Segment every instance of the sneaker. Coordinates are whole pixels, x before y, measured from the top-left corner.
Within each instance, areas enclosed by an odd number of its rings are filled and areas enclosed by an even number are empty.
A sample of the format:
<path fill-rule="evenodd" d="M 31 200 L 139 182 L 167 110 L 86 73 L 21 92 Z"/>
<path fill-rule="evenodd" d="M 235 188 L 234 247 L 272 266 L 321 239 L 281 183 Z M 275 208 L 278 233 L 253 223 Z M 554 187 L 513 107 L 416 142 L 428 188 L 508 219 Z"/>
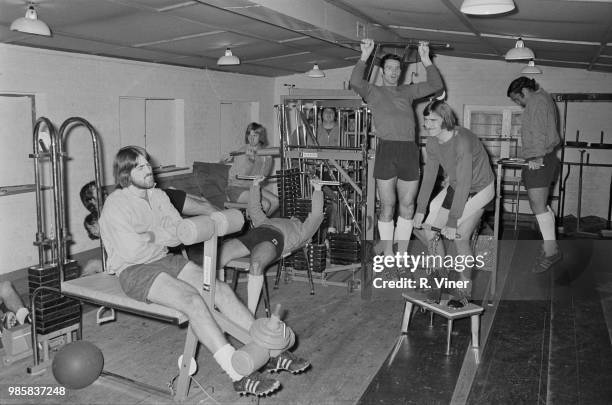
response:
<path fill-rule="evenodd" d="M 548 271 L 552 266 L 556 264 L 562 260 L 562 253 L 558 250 L 553 256 L 546 256 L 543 250 L 540 255 L 537 259 L 532 269 L 532 273 L 539 274 Z"/>
<path fill-rule="evenodd" d="M 1 320 L 1 324 L 3 329 L 10 329 L 16 326 L 18 323 L 15 312 L 7 311 L 3 316 Z"/>
<path fill-rule="evenodd" d="M 447 306 L 450 308 L 455 309 L 459 309 L 464 307 L 468 305 L 469 301 L 467 297 L 462 297 L 464 298 L 456 299 L 452 299 L 448 301 Z"/>
<path fill-rule="evenodd" d="M 265 370 L 271 372 L 288 371 L 293 374 L 297 374 L 305 370 L 310 366 L 310 362 L 304 359 L 298 357 L 289 351 L 285 351 L 278 356 L 271 358 L 265 366 Z"/>
<path fill-rule="evenodd" d="M 280 388 L 280 382 L 276 380 L 264 378 L 260 372 L 254 372 L 247 376 L 244 377 L 240 380 L 236 381 L 233 383 L 235 391 L 241 395 L 247 395 L 251 394 L 257 396 L 261 396 L 269 394 Z"/>

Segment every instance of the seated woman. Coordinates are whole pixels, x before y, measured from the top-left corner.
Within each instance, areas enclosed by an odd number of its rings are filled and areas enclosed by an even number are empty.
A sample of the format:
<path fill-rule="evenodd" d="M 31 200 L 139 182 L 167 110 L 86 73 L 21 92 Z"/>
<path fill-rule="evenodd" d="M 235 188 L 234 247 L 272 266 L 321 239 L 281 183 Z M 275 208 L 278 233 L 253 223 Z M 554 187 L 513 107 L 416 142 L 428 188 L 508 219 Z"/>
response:
<path fill-rule="evenodd" d="M 424 171 L 423 180 L 417 199 L 417 209 L 414 218 L 414 228 L 421 228 L 429 199 L 441 164 L 449 183 L 430 203 L 428 216 L 425 223 L 441 229 L 441 234 L 454 242 L 459 256 L 474 256 L 470 244 L 470 237 L 478 224 L 486 206 L 495 196 L 494 177 L 486 150 L 477 136 L 470 131 L 457 125 L 457 120 L 450 106 L 442 100 L 434 100 L 424 110 L 424 125 L 429 137 L 426 144 L 427 160 Z M 448 305 L 459 308 L 467 305 L 471 295 L 471 268 L 466 265 L 462 271 L 457 267 L 454 273 L 465 286 L 451 291 L 452 298 Z M 429 249 L 433 247 L 435 233 L 429 229 L 425 231 Z M 438 250 L 430 253 L 444 257 L 443 244 L 438 242 Z"/>
<path fill-rule="evenodd" d="M 266 131 L 264 127 L 257 123 L 253 122 L 247 126 L 245 134 L 245 145 L 237 152 L 244 152 L 244 154 L 235 156 L 228 178 L 228 187 L 226 192 L 230 202 L 248 203 L 251 180 L 241 180 L 236 178 L 236 176 L 268 176 L 272 170 L 273 160 L 271 156 L 261 156 L 257 155 L 257 151 L 267 144 Z M 266 190 L 262 190 L 261 204 L 265 213 L 269 215 L 278 209 L 279 205 L 278 197 L 272 193 Z"/>

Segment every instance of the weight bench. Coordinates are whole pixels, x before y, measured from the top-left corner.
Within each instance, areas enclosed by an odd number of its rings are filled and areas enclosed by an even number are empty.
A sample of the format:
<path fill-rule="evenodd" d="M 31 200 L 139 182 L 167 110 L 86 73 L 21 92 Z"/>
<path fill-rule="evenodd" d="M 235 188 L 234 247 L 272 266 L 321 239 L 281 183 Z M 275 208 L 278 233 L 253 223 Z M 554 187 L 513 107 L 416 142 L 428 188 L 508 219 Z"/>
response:
<path fill-rule="evenodd" d="M 173 309 L 153 303 L 148 304 L 128 297 L 122 290 L 117 276 L 106 273 L 99 273 L 90 276 L 79 278 L 61 283 L 61 291 L 63 295 L 89 303 L 164 321 L 173 323 L 179 326 L 188 321 L 187 317 L 182 313 Z M 198 340 L 190 325 L 187 330 L 183 354 L 183 359 L 180 369 L 175 392 L 170 391 L 170 395 L 180 402 L 188 396 L 190 373 L 189 375 L 190 359 L 195 357 Z M 169 393 L 157 387 L 138 382 L 138 385 L 164 393 Z M 116 378 L 125 378 L 103 370 L 102 375 L 107 375 Z"/>
<path fill-rule="evenodd" d="M 452 328 L 454 319 L 459 319 L 467 317 L 471 317 L 472 348 L 479 348 L 479 340 L 480 316 L 484 310 L 483 308 L 470 302 L 466 307 L 455 309 L 447 306 L 448 300 L 441 300 L 439 304 L 428 302 L 425 294 L 417 292 L 407 292 L 402 294 L 406 301 L 404 309 L 401 330 L 402 335 L 407 335 L 411 317 L 413 312 L 413 307 L 418 306 L 424 309 L 431 311 L 432 315 L 437 314 L 447 319 L 447 340 L 446 355 L 450 355 L 450 348 Z"/>
<path fill-rule="evenodd" d="M 157 304 L 148 304 L 128 297 L 122 290 L 117 276 L 106 273 L 99 273 L 94 275 L 61 282 L 60 290 L 41 287 L 78 300 L 147 317 L 161 320 L 181 325 L 189 320 L 182 312 Z M 210 292 L 205 299 L 209 308 L 221 330 L 231 335 L 244 344 L 248 343 L 251 339 L 249 332 L 229 319 L 223 314 L 216 310 L 214 305 L 215 285 L 216 280 L 215 275 L 217 253 L 218 225 L 213 224 L 211 220 L 207 219 L 204 226 L 213 230 L 192 236 L 204 244 L 203 267 L 203 282 L 210 285 Z M 190 325 L 187 330 L 182 360 L 179 369 L 179 375 L 175 389 L 166 390 L 116 374 L 104 371 L 102 375 L 124 381 L 137 387 L 162 393 L 170 396 L 177 401 L 182 401 L 187 397 L 189 390 L 191 361 L 195 356 L 198 340 Z M 33 344 L 34 369 L 40 370 L 37 347 Z M 102 322 L 115 317 L 100 319 L 100 312 L 97 319 Z M 32 329 L 35 330 L 36 321 L 34 313 Z M 179 232 L 179 239 L 185 242 L 181 237 Z"/>

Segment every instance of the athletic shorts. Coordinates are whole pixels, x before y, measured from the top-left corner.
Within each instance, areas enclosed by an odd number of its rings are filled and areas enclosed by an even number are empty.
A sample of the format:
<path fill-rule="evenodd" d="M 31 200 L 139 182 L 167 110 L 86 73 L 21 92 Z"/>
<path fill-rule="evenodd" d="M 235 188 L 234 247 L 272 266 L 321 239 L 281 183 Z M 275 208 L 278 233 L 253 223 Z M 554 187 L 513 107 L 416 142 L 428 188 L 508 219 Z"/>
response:
<path fill-rule="evenodd" d="M 524 187 L 527 189 L 540 188 L 549 188 L 556 180 L 559 172 L 560 162 L 556 155 L 555 150 L 553 152 L 546 154 L 543 159 L 544 166 L 537 169 L 531 169 L 524 167 L 521 174 Z"/>
<path fill-rule="evenodd" d="M 375 164 L 373 175 L 375 179 L 386 180 L 396 177 L 401 180 L 408 181 L 418 181 L 420 176 L 420 156 L 418 147 L 415 142 L 405 141 L 390 141 L 381 139 L 378 144 L 376 151 Z"/>
<path fill-rule="evenodd" d="M 182 213 L 187 194 L 184 190 L 170 189 L 162 189 L 168 196 L 172 204 L 179 213 Z"/>
<path fill-rule="evenodd" d="M 250 230 L 245 234 L 237 238 L 241 242 L 246 246 L 249 251 L 252 251 L 254 247 L 263 242 L 269 242 L 275 245 L 276 249 L 276 255 L 275 260 L 281 257 L 284 249 L 284 236 L 278 229 L 272 226 L 264 225 Z"/>
<path fill-rule="evenodd" d="M 182 255 L 167 254 L 168 255 L 156 261 L 149 263 L 130 266 L 120 272 L 119 279 L 121 287 L 125 294 L 131 298 L 145 302 L 150 303 L 147 297 L 153 283 L 160 273 L 165 273 L 176 279 L 188 262 Z"/>
<path fill-rule="evenodd" d="M 446 209 L 450 210 L 451 209 L 455 191 L 453 187 L 449 185 L 447 189 L 446 195 L 443 201 L 441 206 Z M 468 199 L 472 197 L 478 193 L 474 192 L 468 194 Z"/>

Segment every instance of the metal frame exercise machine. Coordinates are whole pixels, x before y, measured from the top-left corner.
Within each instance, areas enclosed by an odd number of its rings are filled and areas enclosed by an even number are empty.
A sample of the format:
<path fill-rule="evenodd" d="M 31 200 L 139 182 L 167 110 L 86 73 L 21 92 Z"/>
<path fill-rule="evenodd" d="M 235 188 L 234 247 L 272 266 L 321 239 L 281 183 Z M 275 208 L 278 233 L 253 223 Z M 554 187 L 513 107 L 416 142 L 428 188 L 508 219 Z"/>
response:
<path fill-rule="evenodd" d="M 576 233 L 588 236 L 593 235 L 581 232 L 580 226 L 581 216 L 582 188 L 582 171 L 584 166 L 591 167 L 612 167 L 612 164 L 600 163 L 590 163 L 588 153 L 586 162 L 584 162 L 584 155 L 587 149 L 612 149 L 612 144 L 608 143 L 604 143 L 604 135 L 602 131 L 599 143 L 594 142 L 588 143 L 583 141 L 579 141 L 579 131 L 576 135 L 576 141 L 568 141 L 566 136 L 567 122 L 568 103 L 573 102 L 612 102 L 612 93 L 553 93 L 551 95 L 555 101 L 563 103 L 563 117 L 561 133 L 561 165 L 558 190 L 557 219 L 558 223 L 562 225 L 565 207 L 566 183 L 571 171 L 571 166 L 579 166 L 578 199 Z M 565 148 L 580 148 L 580 162 L 565 162 Z M 607 226 L 608 232 L 612 227 L 612 176 L 611 179 L 608 205 L 607 222 Z M 564 167 L 567 166 L 567 170 L 564 177 Z"/>
<path fill-rule="evenodd" d="M 326 177 L 330 179 L 329 186 L 333 191 L 338 209 L 338 234 L 328 234 L 331 244 L 329 251 L 323 242 L 320 231 L 315 236 L 317 243 L 310 244 L 306 252 L 306 276 L 311 285 L 311 293 L 314 292 L 314 280 L 323 284 L 347 286 L 350 292 L 356 287 L 360 288 L 362 297 L 368 299 L 370 292 L 369 275 L 364 267 L 365 241 L 373 239 L 374 207 L 374 193 L 367 192 L 374 189 L 374 181 L 371 177 L 373 157 L 368 154 L 370 113 L 357 95 L 350 91 L 304 91 L 304 94 L 295 94 L 299 91 L 295 89 L 291 95 L 282 96 L 281 104 L 275 106 L 278 128 L 280 136 L 281 174 L 278 182 L 281 216 L 300 216 L 304 210 L 309 211 L 307 200 L 310 195 L 305 176 L 310 171 L 322 178 Z M 319 124 L 317 120 L 318 114 L 326 107 L 333 107 L 336 111 L 336 120 L 340 130 L 340 144 L 335 146 L 319 146 L 316 135 Z M 287 268 L 291 268 L 293 279 L 303 280 L 303 270 L 300 265 L 285 258 L 277 273 L 276 286 L 283 270 L 287 278 Z M 341 282 L 329 280 L 330 275 L 339 272 L 351 272 L 350 280 Z M 355 280 L 356 271 L 361 271 L 360 280 Z M 321 277 L 313 278 L 312 269 Z M 325 262 L 329 252 L 330 264 Z"/>

